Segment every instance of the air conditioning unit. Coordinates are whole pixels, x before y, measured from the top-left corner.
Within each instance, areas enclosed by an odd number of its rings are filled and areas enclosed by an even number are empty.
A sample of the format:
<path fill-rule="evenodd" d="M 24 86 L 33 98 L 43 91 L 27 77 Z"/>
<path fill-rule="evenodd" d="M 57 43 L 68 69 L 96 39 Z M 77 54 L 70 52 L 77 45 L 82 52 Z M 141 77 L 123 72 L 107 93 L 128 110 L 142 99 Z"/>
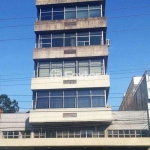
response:
<path fill-rule="evenodd" d="M 107 44 L 109 48 L 110 45 L 110 40 L 108 39 L 106 39 L 106 46 Z"/>

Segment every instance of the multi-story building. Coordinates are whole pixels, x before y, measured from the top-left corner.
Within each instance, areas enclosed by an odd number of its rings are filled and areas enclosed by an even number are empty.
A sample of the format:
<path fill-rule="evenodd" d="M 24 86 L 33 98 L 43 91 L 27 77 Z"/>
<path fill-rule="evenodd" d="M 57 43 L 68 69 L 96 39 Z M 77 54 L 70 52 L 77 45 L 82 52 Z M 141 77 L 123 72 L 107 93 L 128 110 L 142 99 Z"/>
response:
<path fill-rule="evenodd" d="M 144 75 L 141 77 L 133 77 L 133 78 L 126 93 L 123 98 L 122 104 L 120 106 L 120 110 L 146 110 L 150 109 L 150 103 L 149 105 L 150 99 L 150 71 L 145 71 Z"/>
<path fill-rule="evenodd" d="M 33 108 L 29 113 L 23 114 L 1 114 L 0 123 L 0 147 L 2 150 L 6 148 L 9 150 L 14 149 L 24 150 L 25 149 L 33 150 L 64 149 L 94 149 L 105 150 L 103 149 L 116 150 L 124 147 L 127 148 L 145 150 L 150 146 L 150 139 L 146 138 L 148 129 L 147 124 L 147 115 L 146 111 L 125 111 L 112 111 L 110 107 L 107 105 L 110 83 L 109 75 L 106 74 L 107 68 L 108 51 L 109 41 L 107 43 L 106 40 L 107 22 L 105 16 L 105 0 L 36 0 L 37 12 L 37 20 L 35 23 L 36 45 L 33 56 L 35 65 L 34 70 L 35 77 L 32 79 L 31 88 L 33 92 Z"/>

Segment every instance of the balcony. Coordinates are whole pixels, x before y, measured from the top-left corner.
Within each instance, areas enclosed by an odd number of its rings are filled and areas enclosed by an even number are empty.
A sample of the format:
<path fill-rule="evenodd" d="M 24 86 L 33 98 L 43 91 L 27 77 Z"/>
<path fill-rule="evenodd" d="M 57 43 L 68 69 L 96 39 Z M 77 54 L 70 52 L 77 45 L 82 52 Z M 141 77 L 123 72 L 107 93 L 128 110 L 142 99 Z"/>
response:
<path fill-rule="evenodd" d="M 72 3 L 79 2 L 79 0 L 58 0 L 60 1 L 56 0 L 58 1 L 54 0 L 36 0 L 36 5 L 43 5 L 54 4 L 67 3 Z M 102 2 L 105 0 L 80 0 L 80 2 L 86 2 L 91 1 L 89 2 L 94 1 L 102 1 Z"/>
<path fill-rule="evenodd" d="M 97 46 L 85 46 L 69 47 L 65 47 L 43 48 L 35 48 L 34 50 L 33 59 L 40 59 L 57 58 L 63 58 L 80 57 L 87 57 L 91 56 L 89 57 L 98 56 L 108 56 L 108 46 L 106 45 L 99 45 Z"/>
<path fill-rule="evenodd" d="M 109 88 L 110 86 L 110 79 L 109 75 L 99 75 L 95 76 L 80 76 L 58 77 L 46 77 L 36 78 L 32 78 L 31 89 L 34 90 L 44 90 L 57 89 L 61 89 L 84 88 Z"/>
<path fill-rule="evenodd" d="M 54 21 L 56 20 L 50 21 L 39 21 L 35 22 L 35 29 L 34 27 L 35 32 L 42 31 L 63 30 L 80 29 L 96 28 L 100 28 L 105 27 L 107 26 L 106 19 L 105 17 L 98 17 L 94 18 L 87 18 L 89 19 L 85 18 L 79 19 L 63 20 L 58 20 Z"/>

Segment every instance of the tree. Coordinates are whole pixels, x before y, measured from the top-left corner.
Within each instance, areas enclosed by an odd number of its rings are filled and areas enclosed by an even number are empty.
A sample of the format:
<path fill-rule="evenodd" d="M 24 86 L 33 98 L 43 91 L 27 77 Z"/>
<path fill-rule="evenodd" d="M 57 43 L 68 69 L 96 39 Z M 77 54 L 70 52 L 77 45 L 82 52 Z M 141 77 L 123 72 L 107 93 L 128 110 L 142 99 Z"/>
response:
<path fill-rule="evenodd" d="M 3 94 L 1 95 L 0 96 L 0 110 L 1 108 L 4 113 L 14 113 L 18 111 L 19 111 L 19 109 L 18 102 L 15 100 L 11 101 L 9 97 L 7 95 Z"/>

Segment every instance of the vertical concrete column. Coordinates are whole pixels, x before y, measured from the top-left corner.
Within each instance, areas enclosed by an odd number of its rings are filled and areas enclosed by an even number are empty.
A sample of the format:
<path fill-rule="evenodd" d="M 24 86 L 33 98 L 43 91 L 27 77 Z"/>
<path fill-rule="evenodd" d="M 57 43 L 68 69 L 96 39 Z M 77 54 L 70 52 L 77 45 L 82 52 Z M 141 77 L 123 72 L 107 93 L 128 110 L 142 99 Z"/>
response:
<path fill-rule="evenodd" d="M 31 131 L 31 138 L 34 138 L 34 133 L 35 132 Z"/>
<path fill-rule="evenodd" d="M 104 131 L 105 138 L 108 138 L 108 132 L 106 128 Z"/>
<path fill-rule="evenodd" d="M 22 136 L 22 133 L 20 131 L 19 133 L 19 137 L 21 140 Z"/>
<path fill-rule="evenodd" d="M 2 131 L 0 131 L 0 139 L 2 139 L 3 135 Z"/>

